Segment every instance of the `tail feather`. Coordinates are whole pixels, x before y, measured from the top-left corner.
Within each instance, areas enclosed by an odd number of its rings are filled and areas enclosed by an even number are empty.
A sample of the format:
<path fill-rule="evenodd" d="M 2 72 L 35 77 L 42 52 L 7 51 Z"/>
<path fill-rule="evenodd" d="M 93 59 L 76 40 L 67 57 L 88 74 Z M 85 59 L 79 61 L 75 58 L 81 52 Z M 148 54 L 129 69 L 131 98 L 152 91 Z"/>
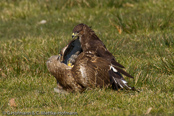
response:
<path fill-rule="evenodd" d="M 110 78 L 110 82 L 112 86 L 112 88 L 118 90 L 119 88 L 123 89 L 124 88 L 128 90 L 131 90 L 133 88 L 131 87 L 130 87 L 122 76 L 118 71 L 117 73 L 115 69 L 114 71 L 111 67 L 111 70 L 109 72 Z"/>

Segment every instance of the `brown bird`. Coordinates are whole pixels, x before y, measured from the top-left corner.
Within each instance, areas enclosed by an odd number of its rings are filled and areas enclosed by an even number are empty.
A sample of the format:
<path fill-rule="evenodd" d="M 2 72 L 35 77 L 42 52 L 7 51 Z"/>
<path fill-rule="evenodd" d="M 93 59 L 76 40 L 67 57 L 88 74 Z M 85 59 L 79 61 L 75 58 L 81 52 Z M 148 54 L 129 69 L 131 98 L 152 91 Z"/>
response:
<path fill-rule="evenodd" d="M 96 56 L 101 57 L 105 59 L 110 62 L 113 66 L 115 68 L 121 73 L 129 77 L 133 78 L 132 76 L 120 68 L 124 68 L 124 66 L 123 66 L 117 62 L 116 61 L 114 57 L 107 49 L 103 43 L 97 36 L 93 30 L 91 28 L 84 24 L 78 24 L 78 25 L 74 27 L 73 31 L 72 38 L 77 37 L 79 37 L 76 39 L 79 39 L 82 49 L 85 52 L 93 52 Z"/>
<path fill-rule="evenodd" d="M 54 56 L 48 59 L 47 63 L 47 67 L 49 71 L 56 79 L 58 83 L 58 85 L 55 89 L 56 92 L 64 93 L 69 92 L 74 92 L 78 91 L 81 92 L 88 88 L 103 87 L 107 87 L 112 86 L 113 89 L 125 88 L 128 89 L 133 89 L 133 88 L 127 85 L 127 83 L 117 69 L 113 67 L 113 66 L 109 61 L 102 57 L 98 57 L 93 51 L 89 52 L 89 51 L 84 52 L 80 46 L 81 46 L 79 39 L 76 39 L 71 41 L 68 45 L 61 50 L 60 55 Z M 73 65 L 74 66 L 68 66 L 68 61 L 71 59 L 75 61 L 73 63 L 70 61 Z"/>

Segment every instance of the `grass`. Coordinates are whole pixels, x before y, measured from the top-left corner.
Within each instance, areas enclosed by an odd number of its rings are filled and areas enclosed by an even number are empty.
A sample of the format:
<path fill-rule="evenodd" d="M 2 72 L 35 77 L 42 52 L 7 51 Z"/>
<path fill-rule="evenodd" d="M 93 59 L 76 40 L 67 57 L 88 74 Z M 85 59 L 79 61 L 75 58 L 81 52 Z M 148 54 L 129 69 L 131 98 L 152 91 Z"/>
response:
<path fill-rule="evenodd" d="M 143 115 L 147 114 L 152 115 L 170 115 L 174 114 L 174 85 L 174 35 L 173 33 L 174 29 L 174 3 L 170 0 L 167 1 L 163 0 L 130 0 L 119 0 L 115 1 L 111 0 L 106 1 L 104 0 L 99 1 L 75 0 L 58 1 L 44 0 L 21 0 L 16 0 L 12 1 L 8 0 L 2 0 L 0 3 L 0 95 L 0 105 L 1 113 L 6 112 L 76 112 L 80 115 Z M 92 27 L 101 40 L 103 41 L 111 53 L 115 56 L 117 60 L 126 67 L 126 71 L 134 76 L 134 80 L 126 78 L 130 85 L 134 86 L 141 91 L 140 93 L 129 91 L 115 91 L 108 89 L 100 89 L 88 90 L 83 93 L 72 93 L 65 95 L 54 93 L 53 89 L 56 85 L 56 80 L 51 76 L 47 70 L 45 63 L 50 56 L 55 55 L 71 40 L 71 34 L 74 26 L 82 22 Z M 15 98 L 15 107 L 10 106 L 8 101 Z M 47 21 L 44 24 L 40 23 L 43 19 Z"/>

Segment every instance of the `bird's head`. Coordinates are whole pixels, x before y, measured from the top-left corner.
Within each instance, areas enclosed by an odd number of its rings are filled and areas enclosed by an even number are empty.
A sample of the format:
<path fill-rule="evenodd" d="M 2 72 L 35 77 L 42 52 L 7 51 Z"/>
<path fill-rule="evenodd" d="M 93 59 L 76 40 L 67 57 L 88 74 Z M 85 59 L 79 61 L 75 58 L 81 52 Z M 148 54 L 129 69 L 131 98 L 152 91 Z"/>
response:
<path fill-rule="evenodd" d="M 82 23 L 80 24 L 78 24 L 78 25 L 74 27 L 72 35 L 72 38 L 79 37 L 80 37 L 84 34 L 85 34 L 86 31 L 89 27 L 86 25 Z"/>

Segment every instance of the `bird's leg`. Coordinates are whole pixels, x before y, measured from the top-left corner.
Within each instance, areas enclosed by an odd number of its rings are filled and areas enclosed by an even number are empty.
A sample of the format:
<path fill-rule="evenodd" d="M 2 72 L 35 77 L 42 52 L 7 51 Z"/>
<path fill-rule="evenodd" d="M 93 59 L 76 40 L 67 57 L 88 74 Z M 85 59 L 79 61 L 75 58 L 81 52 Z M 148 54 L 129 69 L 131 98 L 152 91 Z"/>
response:
<path fill-rule="evenodd" d="M 71 67 L 75 66 L 70 62 L 72 61 L 68 60 L 67 65 Z"/>
<path fill-rule="evenodd" d="M 71 67 L 73 67 L 76 60 L 80 52 L 81 51 L 77 51 L 76 53 L 71 56 L 68 60 L 67 65 Z"/>

